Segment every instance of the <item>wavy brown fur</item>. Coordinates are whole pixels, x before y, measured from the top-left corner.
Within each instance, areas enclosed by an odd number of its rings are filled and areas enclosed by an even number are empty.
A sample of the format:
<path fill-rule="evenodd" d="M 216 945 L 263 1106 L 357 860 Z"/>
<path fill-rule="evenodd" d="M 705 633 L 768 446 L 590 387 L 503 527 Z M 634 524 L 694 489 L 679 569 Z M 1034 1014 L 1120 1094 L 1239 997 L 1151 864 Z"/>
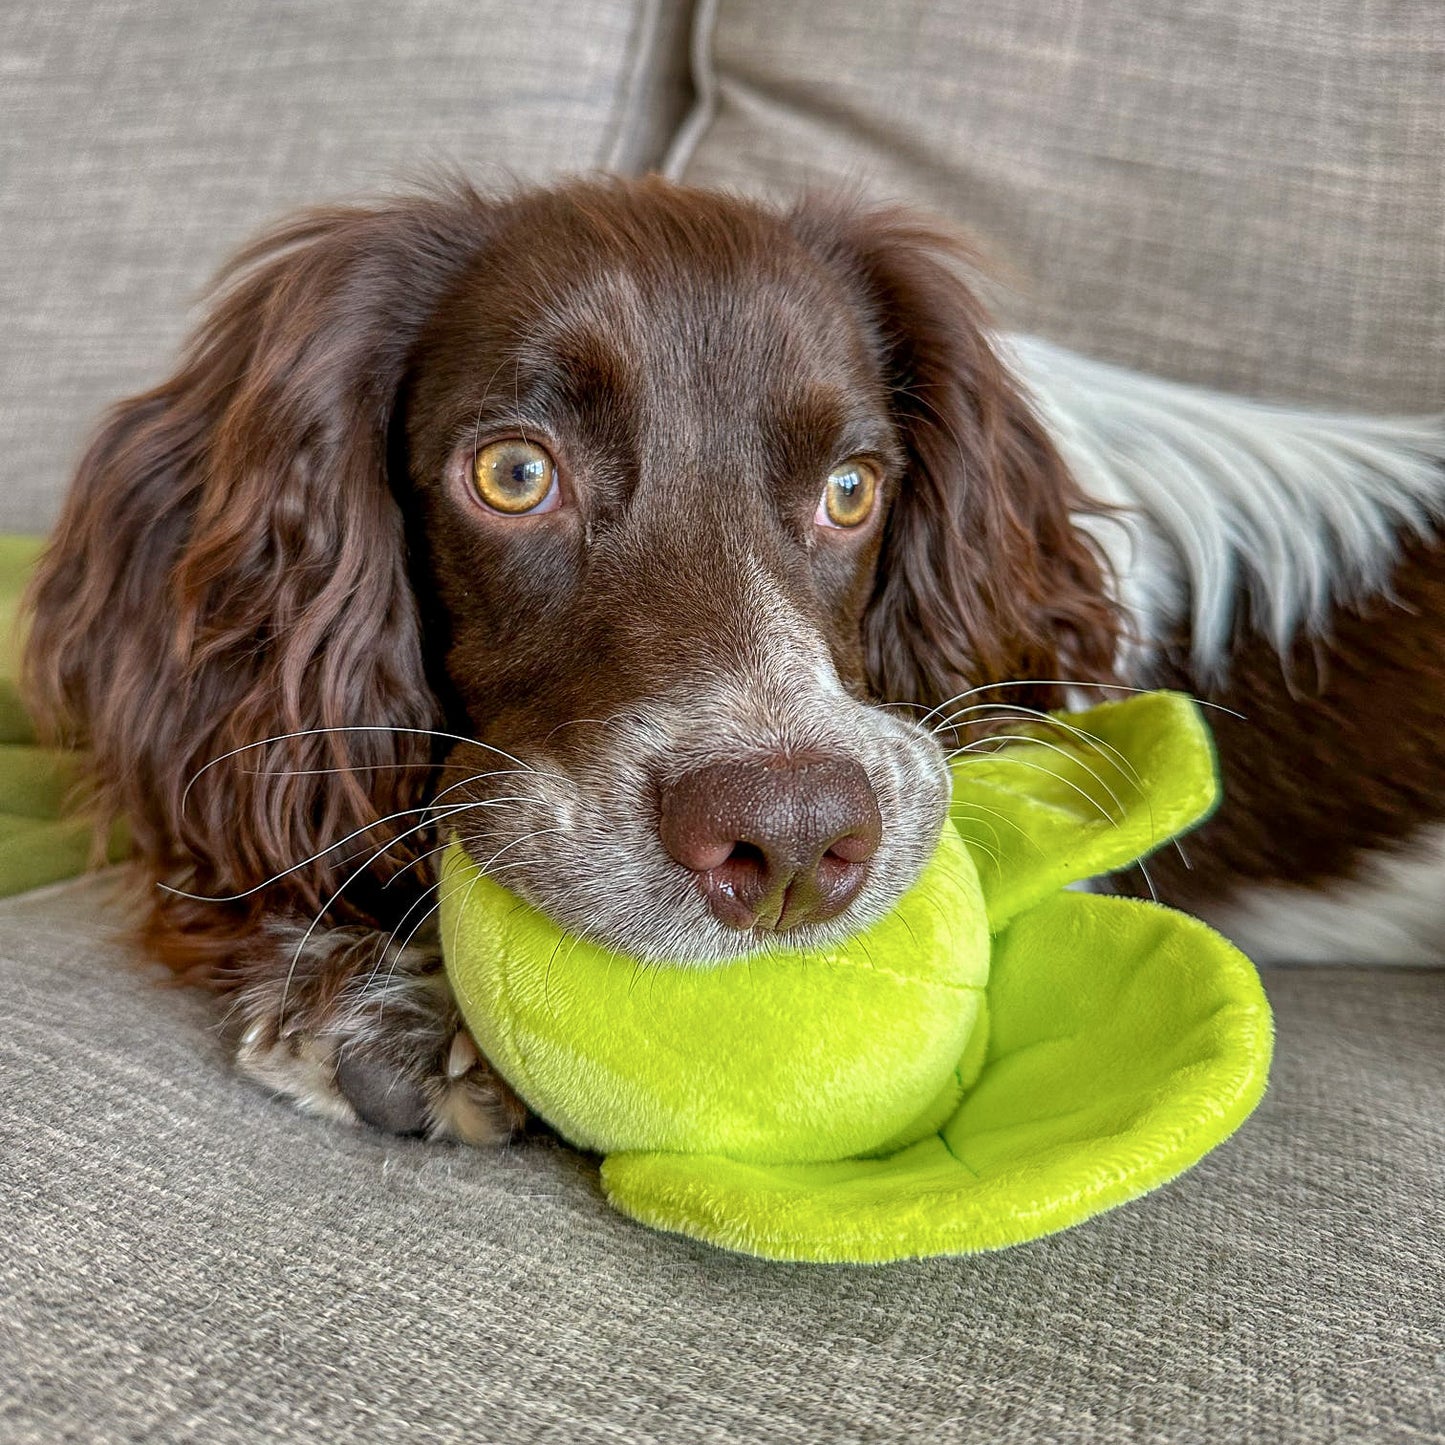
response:
<path fill-rule="evenodd" d="M 403 732 L 324 732 L 349 725 L 428 729 L 437 713 L 424 673 L 417 610 L 406 572 L 401 510 L 385 483 L 388 424 L 409 341 L 458 261 L 482 242 L 486 213 L 478 198 L 461 192 L 382 207 L 316 210 L 284 224 L 240 253 L 220 280 L 214 305 L 171 380 L 114 408 L 87 451 L 28 599 L 34 617 L 26 659 L 27 698 L 49 735 L 91 750 L 100 814 L 125 816 L 150 882 L 165 880 L 209 896 L 241 893 L 353 831 L 421 800 L 432 754 L 428 739 Z M 261 894 L 221 907 L 150 891 L 149 943 L 174 968 L 204 975 L 220 967 L 265 910 L 318 911 L 344 878 L 342 858 L 331 852 Z M 338 921 L 376 921 L 364 889 L 351 889 L 330 908 Z M 385 877 L 413 856 L 405 841 L 394 844 L 374 872 Z M 372 829 L 371 847 L 400 828 Z M 235 748 L 246 751 L 200 771 Z"/>

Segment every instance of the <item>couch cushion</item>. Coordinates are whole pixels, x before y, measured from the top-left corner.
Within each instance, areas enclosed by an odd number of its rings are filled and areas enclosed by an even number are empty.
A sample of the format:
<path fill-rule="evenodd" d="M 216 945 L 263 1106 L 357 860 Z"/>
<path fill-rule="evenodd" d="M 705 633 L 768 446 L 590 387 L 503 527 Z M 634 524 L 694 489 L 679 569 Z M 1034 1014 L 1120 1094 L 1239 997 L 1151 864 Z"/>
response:
<path fill-rule="evenodd" d="M 1187 6 L 1140 6 L 1136 0 L 794 0 L 703 0 L 699 20 L 705 102 L 670 157 L 669 170 L 701 183 L 789 191 L 801 184 L 858 183 L 870 192 L 917 201 L 966 223 L 1018 277 L 1016 290 L 997 299 L 1006 323 L 1125 365 L 1250 393 L 1382 410 L 1438 410 L 1445 397 L 1445 8 L 1431 0 L 1365 6 L 1346 0 L 1250 5 L 1241 0 L 1199 0 Z"/>
<path fill-rule="evenodd" d="M 268 0 L 87 0 L 79 5 L 14 0 L 6 6 L 0 92 L 0 312 L 7 320 L 0 356 L 0 530 L 43 530 L 51 521 L 82 438 L 102 406 L 159 378 L 186 327 L 188 306 L 223 259 L 260 224 L 294 206 L 385 187 L 426 167 L 458 165 L 483 184 L 596 167 L 639 171 L 655 162 L 687 101 L 686 6 L 670 0 L 403 0 L 393 5 L 275 4 Z"/>
<path fill-rule="evenodd" d="M 605 1206 L 591 1164 L 564 1149 L 532 1144 L 491 1152 L 399 1141 L 299 1117 L 228 1071 L 205 998 L 152 987 L 111 939 L 102 881 L 86 880 L 0 904 L 0 1080 L 0 1436 L 15 1445 L 97 1437 L 113 1441 L 625 1441 L 1010 1439 L 1323 1440 L 1444 1439 L 1437 1356 L 1445 1317 L 1437 1251 L 1445 1221 L 1445 974 L 1275 971 L 1266 976 L 1280 1032 L 1273 1089 L 1243 1131 L 1187 1175 L 1141 1201 L 1048 1240 L 992 1255 L 872 1268 L 772 1265 L 641 1229 Z"/>

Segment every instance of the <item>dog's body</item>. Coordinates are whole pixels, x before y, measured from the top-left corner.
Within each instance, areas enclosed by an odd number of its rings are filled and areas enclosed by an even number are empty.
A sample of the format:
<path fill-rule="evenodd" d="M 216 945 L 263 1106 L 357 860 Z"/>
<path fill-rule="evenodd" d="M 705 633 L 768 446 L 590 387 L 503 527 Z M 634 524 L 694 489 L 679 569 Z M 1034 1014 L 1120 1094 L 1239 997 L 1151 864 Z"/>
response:
<path fill-rule="evenodd" d="M 1122 667 L 1131 683 L 1183 688 L 1220 705 L 1211 712 L 1227 797 L 1218 815 L 1178 851 L 1161 854 L 1150 866 L 1154 884 L 1169 901 L 1200 913 L 1262 961 L 1419 964 L 1445 959 L 1445 552 L 1434 529 L 1445 512 L 1445 418 L 1366 418 L 1269 406 L 1132 374 L 1031 340 L 1015 342 L 1016 363 L 1075 476 L 1090 496 L 1118 507 L 1127 525 L 1099 528 L 1136 644 Z"/>
<path fill-rule="evenodd" d="M 1445 677 L 1435 620 L 1445 584 L 1429 528 L 1445 503 L 1439 430 L 1321 419 L 1297 446 L 1286 414 L 1171 389 L 1024 343 L 1013 377 L 959 274 L 957 243 L 906 216 L 809 201 L 788 214 L 652 181 L 584 184 L 490 201 L 466 189 L 302 218 L 246 252 L 175 379 L 118 408 L 88 453 L 35 589 L 29 690 L 43 719 L 92 750 L 103 811 L 126 814 L 152 891 L 145 936 L 161 958 L 229 993 L 242 1066 L 311 1109 L 399 1130 L 482 1140 L 505 1134 L 522 1115 L 468 1043 L 425 933 L 432 854 L 454 830 L 479 861 L 567 926 L 639 955 L 707 961 L 742 955 L 786 933 L 804 945 L 855 929 L 890 908 L 929 856 L 947 809 L 946 751 L 1088 686 L 1177 684 L 1221 699 L 1221 757 L 1234 800 L 1191 849 L 1192 873 L 1158 864 L 1157 888 L 1250 934 L 1262 884 L 1325 913 L 1395 847 L 1435 850 L 1445 812 L 1445 747 L 1434 735 Z M 1342 939 L 1352 954 L 1430 949 L 1445 911 L 1437 902 L 1409 937 Z M 1389 695 L 1390 732 L 1371 726 L 1370 699 Z M 1237 495 L 1201 487 L 1212 471 L 1238 483 Z M 1343 482 L 1379 482 L 1363 502 Z"/>

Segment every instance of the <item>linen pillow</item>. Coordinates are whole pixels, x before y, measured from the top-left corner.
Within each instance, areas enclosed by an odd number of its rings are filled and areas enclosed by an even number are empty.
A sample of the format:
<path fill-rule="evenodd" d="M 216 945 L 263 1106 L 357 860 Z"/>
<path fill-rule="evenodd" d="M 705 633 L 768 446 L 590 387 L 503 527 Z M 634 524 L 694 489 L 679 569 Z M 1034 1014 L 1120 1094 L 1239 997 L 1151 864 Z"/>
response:
<path fill-rule="evenodd" d="M 1269 397 L 1387 411 L 1438 410 L 1445 398 L 1445 9 L 1433 0 L 1361 6 L 1354 0 L 1191 0 L 1190 5 L 1146 6 L 1135 0 L 869 0 L 702 0 L 694 40 L 700 104 L 669 157 L 669 173 L 699 183 L 790 194 L 801 184 L 856 184 L 873 194 L 915 201 L 964 223 L 1018 277 L 993 299 L 1003 322 L 1103 358 L 1171 377 Z"/>
<path fill-rule="evenodd" d="M 687 104 L 687 5 L 663 0 L 408 0 L 382 6 L 322 2 L 281 6 L 269 0 L 87 0 L 76 5 L 14 0 L 6 6 L 0 57 L 0 310 L 7 322 L 0 354 L 0 531 L 42 531 L 52 520 L 84 435 L 103 406 L 160 378 L 188 324 L 187 308 L 221 261 L 259 226 L 292 207 L 384 188 L 427 167 L 458 166 L 483 184 L 592 168 L 635 171 L 655 165 Z"/>

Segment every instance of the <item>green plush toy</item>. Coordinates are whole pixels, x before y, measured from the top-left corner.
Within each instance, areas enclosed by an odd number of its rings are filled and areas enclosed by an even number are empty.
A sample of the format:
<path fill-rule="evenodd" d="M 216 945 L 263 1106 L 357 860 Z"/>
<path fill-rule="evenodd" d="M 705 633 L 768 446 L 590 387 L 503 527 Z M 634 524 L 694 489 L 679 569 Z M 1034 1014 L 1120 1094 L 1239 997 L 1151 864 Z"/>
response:
<path fill-rule="evenodd" d="M 782 951 L 714 968 L 637 963 L 567 934 L 479 871 L 458 845 L 447 852 L 441 888 L 442 946 L 463 1013 L 482 1050 L 524 1100 L 569 1142 L 606 1155 L 600 1176 L 611 1203 L 640 1221 L 765 1257 L 817 1261 L 869 1261 L 979 1251 L 1039 1237 L 1139 1195 L 1186 1169 L 1241 1124 L 1263 1092 L 1272 1044 L 1271 1017 L 1253 965 L 1204 924 L 1149 902 L 1063 891 L 1065 884 L 1127 865 L 1201 819 L 1217 799 L 1213 751 L 1196 707 L 1185 697 L 1157 692 L 1060 718 L 1050 731 L 955 765 L 954 822 L 917 884 L 886 918 L 842 945 L 812 953 Z"/>

